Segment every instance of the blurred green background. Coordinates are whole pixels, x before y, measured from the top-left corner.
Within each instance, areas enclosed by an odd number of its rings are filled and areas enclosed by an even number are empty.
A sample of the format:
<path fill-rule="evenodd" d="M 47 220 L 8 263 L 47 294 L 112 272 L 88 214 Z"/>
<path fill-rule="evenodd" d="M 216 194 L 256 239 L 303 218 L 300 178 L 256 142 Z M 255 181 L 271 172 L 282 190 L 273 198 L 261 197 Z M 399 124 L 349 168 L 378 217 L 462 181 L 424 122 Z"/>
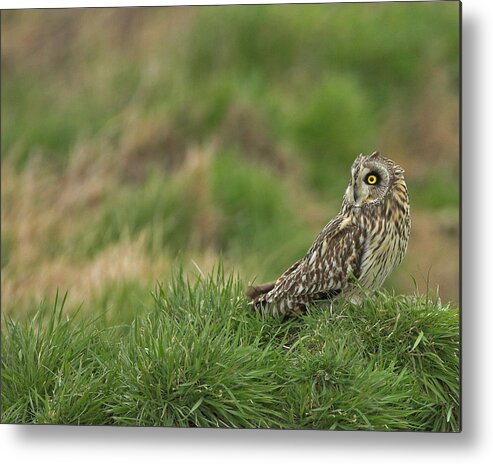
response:
<path fill-rule="evenodd" d="M 40 10 L 2 11 L 2 94 L 1 247 L 2 310 L 18 317 L 32 313 L 40 299 L 53 297 L 57 289 L 69 291 L 69 303 L 89 311 L 105 311 L 120 319 L 144 308 L 156 281 L 166 281 L 180 259 L 188 270 L 207 273 L 220 259 L 247 282 L 274 278 L 305 253 L 318 231 L 338 212 L 351 163 L 358 154 L 378 150 L 404 166 L 411 198 L 413 228 L 407 258 L 386 284 L 400 292 L 435 291 L 438 285 L 442 300 L 458 302 L 459 290 L 459 2 L 405 3 Z"/>

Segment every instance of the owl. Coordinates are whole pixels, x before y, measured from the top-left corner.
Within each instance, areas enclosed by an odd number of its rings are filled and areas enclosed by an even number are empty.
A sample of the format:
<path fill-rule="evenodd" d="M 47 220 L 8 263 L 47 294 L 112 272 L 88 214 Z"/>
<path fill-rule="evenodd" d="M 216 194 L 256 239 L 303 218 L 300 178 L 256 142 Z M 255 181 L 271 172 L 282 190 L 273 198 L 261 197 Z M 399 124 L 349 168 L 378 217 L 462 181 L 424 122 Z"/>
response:
<path fill-rule="evenodd" d="M 249 287 L 246 294 L 255 309 L 274 316 L 295 315 L 305 310 L 307 305 L 343 296 L 356 303 L 360 302 L 364 292 L 377 290 L 389 275 L 402 260 L 406 252 L 410 233 L 410 207 L 403 167 L 375 152 L 369 156 L 361 154 L 356 158 L 351 168 L 350 179 L 344 195 L 340 211 L 322 230 L 303 258 L 296 262 L 273 283 Z"/>

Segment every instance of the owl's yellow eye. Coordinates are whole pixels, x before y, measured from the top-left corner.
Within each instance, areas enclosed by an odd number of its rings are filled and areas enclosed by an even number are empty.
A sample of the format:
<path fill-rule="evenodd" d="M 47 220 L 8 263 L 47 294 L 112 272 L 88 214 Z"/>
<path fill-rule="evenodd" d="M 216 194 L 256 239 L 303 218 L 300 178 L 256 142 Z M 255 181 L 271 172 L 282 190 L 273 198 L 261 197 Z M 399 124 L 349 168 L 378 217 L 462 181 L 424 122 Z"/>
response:
<path fill-rule="evenodd" d="M 375 185 L 377 183 L 378 179 L 378 177 L 374 174 L 369 174 L 366 178 L 365 180 L 367 184 L 371 185 Z"/>

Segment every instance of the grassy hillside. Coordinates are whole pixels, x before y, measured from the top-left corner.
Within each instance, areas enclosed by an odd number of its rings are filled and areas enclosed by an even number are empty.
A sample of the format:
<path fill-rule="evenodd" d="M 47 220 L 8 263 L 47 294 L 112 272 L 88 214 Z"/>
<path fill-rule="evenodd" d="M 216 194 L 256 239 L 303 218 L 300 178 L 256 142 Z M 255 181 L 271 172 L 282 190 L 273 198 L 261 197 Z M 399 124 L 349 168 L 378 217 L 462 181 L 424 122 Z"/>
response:
<path fill-rule="evenodd" d="M 8 422 L 255 426 L 298 428 L 458 430 L 458 317 L 459 283 L 458 2 L 389 3 L 371 4 L 3 11 L 1 17 L 1 210 L 2 420 Z M 387 281 L 385 292 L 358 308 L 342 302 L 331 311 L 317 308 L 299 320 L 281 323 L 251 315 L 241 292 L 249 282 L 273 279 L 304 254 L 319 231 L 339 209 L 352 161 L 360 153 L 378 149 L 404 166 L 411 199 L 412 233 L 406 260 Z M 448 304 L 415 296 L 430 293 Z M 55 296 L 69 293 L 62 310 Z M 221 261 L 225 276 L 211 277 Z M 177 262 L 184 263 L 178 278 Z M 162 289 L 150 294 L 158 282 Z"/>
<path fill-rule="evenodd" d="M 88 320 L 78 315 L 69 318 L 62 312 L 63 300 L 44 305 L 33 319 L 24 322 L 6 321 L 2 344 L 2 421 L 10 423 L 147 425 L 248 428 L 254 427 L 352 430 L 396 430 L 455 431 L 459 430 L 458 349 L 458 311 L 422 297 L 399 297 L 383 293 L 367 300 L 361 308 L 344 302 L 333 306 L 330 311 L 314 308 L 302 318 L 281 323 L 278 319 L 264 318 L 252 313 L 242 294 L 242 282 L 219 271 L 206 278 L 200 278 L 192 286 L 180 274 L 168 285 L 156 289 L 153 306 L 146 316 L 137 317 L 127 324 L 109 326 L 98 319 Z"/>

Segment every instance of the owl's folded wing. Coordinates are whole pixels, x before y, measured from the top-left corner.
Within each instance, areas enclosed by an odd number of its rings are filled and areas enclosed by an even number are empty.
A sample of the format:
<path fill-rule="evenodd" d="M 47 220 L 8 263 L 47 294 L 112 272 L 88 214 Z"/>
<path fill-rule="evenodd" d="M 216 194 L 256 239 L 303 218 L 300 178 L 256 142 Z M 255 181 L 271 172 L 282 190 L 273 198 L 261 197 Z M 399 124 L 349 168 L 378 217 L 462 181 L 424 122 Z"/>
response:
<path fill-rule="evenodd" d="M 317 300 L 330 298 L 345 290 L 359 275 L 359 269 L 364 246 L 364 237 L 360 230 L 347 219 L 336 217 L 319 235 L 303 259 L 297 262 L 276 281 L 274 288 L 265 295 L 265 303 L 280 305 L 280 312 L 287 312 L 291 310 L 297 305 L 303 304 L 305 305 Z"/>

